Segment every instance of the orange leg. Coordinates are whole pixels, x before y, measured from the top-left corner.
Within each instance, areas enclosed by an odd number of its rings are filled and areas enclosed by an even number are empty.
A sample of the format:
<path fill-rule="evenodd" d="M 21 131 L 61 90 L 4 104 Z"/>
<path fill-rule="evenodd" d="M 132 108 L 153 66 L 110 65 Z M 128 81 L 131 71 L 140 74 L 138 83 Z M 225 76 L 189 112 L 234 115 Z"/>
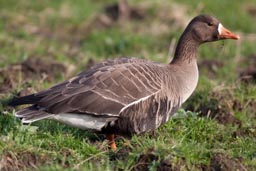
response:
<path fill-rule="evenodd" d="M 114 134 L 107 134 L 106 137 L 109 142 L 109 146 L 112 150 L 116 150 L 117 149 L 114 138 Z"/>

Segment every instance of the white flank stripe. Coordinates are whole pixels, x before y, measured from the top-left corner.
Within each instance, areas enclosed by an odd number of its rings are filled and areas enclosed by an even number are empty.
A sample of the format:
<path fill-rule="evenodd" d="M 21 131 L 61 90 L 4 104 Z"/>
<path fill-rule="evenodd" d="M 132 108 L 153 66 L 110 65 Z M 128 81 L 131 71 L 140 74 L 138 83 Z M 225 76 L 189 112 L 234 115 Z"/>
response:
<path fill-rule="evenodd" d="M 223 27 L 221 23 L 219 23 L 218 27 L 218 31 L 219 35 L 221 35 L 221 31 Z"/>
<path fill-rule="evenodd" d="M 119 101 L 112 98 L 106 97 L 108 96 L 105 96 L 102 94 L 94 90 L 90 90 L 93 92 L 98 95 L 107 100 L 113 101 L 122 105 L 124 106 L 127 105 Z M 110 91 L 109 90 L 109 92 L 110 92 Z M 113 93 L 113 92 L 112 91 L 112 93 Z"/>
<path fill-rule="evenodd" d="M 51 116 L 52 115 L 48 115 L 43 117 L 32 119 L 27 120 L 26 118 L 22 118 L 21 122 L 22 120 L 22 123 L 27 124 L 37 121 L 44 119 L 50 118 Z M 19 115 L 19 117 L 20 117 L 20 116 Z"/>
<path fill-rule="evenodd" d="M 127 108 L 135 104 L 140 103 L 140 102 L 145 100 L 154 95 L 158 93 L 160 91 L 157 91 L 157 92 L 150 95 L 137 100 L 131 103 L 130 103 L 122 108 L 119 113 L 121 113 Z"/>
<path fill-rule="evenodd" d="M 100 131 L 105 125 L 108 121 L 108 119 L 106 118 L 97 117 L 93 116 L 80 114 L 70 113 L 62 113 L 60 114 L 52 115 L 51 119 L 64 123 L 68 125 L 82 129 L 87 129 L 96 130 Z"/>

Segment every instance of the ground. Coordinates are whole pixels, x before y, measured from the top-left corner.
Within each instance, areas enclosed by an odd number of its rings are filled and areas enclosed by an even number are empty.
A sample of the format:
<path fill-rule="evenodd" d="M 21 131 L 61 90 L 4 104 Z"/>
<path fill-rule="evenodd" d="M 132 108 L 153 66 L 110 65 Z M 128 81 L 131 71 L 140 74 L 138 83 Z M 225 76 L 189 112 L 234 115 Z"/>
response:
<path fill-rule="evenodd" d="M 219 171 L 238 170 L 242 171 L 256 170 L 256 62 L 255 33 L 256 27 L 256 0 L 245 0 L 241 2 L 232 2 L 220 0 L 213 1 L 207 0 L 202 2 L 185 0 L 138 1 L 132 0 L 127 5 L 125 1 L 103 0 L 91 1 L 93 0 L 57 1 L 8 0 L 0 2 L 0 150 L 0 170 L 133 170 L 160 170 L 164 171 L 179 170 Z M 114 152 L 108 149 L 104 136 L 90 132 L 68 127 L 60 123 L 46 120 L 37 122 L 30 125 L 22 125 L 18 119 L 14 117 L 14 112 L 19 108 L 12 108 L 5 105 L 14 96 L 22 96 L 45 89 L 80 72 L 89 68 L 96 63 L 111 58 L 123 56 L 133 56 L 163 63 L 170 61 L 177 41 L 188 21 L 200 13 L 206 13 L 216 16 L 224 26 L 241 36 L 241 40 L 237 41 L 229 40 L 206 44 L 201 47 L 198 56 L 200 75 L 198 87 L 191 97 L 173 117 L 170 121 L 153 132 L 135 136 L 130 139 L 123 137 L 117 137 L 118 150 Z"/>

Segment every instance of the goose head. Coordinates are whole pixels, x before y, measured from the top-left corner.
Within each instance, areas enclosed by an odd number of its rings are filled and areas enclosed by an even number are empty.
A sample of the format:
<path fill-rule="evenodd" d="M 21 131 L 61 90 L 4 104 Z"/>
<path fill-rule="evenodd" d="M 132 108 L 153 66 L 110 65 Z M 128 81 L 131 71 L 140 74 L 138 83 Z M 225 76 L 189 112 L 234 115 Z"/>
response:
<path fill-rule="evenodd" d="M 207 42 L 218 41 L 218 40 L 227 39 L 239 39 L 240 37 L 227 29 L 215 18 L 209 15 L 200 15 L 191 20 L 191 21 L 188 25 L 185 31 L 186 32 L 190 32 L 193 39 L 200 44 Z"/>

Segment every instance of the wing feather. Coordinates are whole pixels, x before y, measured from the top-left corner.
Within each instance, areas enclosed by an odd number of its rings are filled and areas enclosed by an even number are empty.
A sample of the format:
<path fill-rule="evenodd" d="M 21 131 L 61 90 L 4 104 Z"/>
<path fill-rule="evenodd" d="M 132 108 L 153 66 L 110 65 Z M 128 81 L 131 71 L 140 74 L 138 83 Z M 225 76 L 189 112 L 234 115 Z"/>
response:
<path fill-rule="evenodd" d="M 167 122 L 170 117 L 177 111 L 181 104 L 181 100 L 177 93 L 173 92 L 172 96 L 166 96 L 166 93 L 162 90 L 161 90 L 153 94 L 129 104 L 127 106 L 123 107 L 120 113 L 120 119 L 116 120 L 115 124 L 112 129 L 120 131 L 117 133 L 127 133 L 134 134 L 134 133 L 138 134 L 156 129 L 163 123 Z"/>
<path fill-rule="evenodd" d="M 144 60 L 132 58 L 123 58 L 119 59 L 111 60 L 93 66 L 89 71 L 85 71 L 70 79 L 62 83 L 56 85 L 47 90 L 34 94 L 40 99 L 34 104 L 36 104 L 45 109 L 48 113 L 56 114 L 61 113 L 72 113 L 76 112 L 83 113 L 89 113 L 97 115 L 101 115 L 105 113 L 109 114 L 118 115 L 121 109 L 125 106 L 133 102 L 153 94 L 161 89 L 162 83 L 160 78 L 161 76 L 161 68 L 159 64 Z"/>

